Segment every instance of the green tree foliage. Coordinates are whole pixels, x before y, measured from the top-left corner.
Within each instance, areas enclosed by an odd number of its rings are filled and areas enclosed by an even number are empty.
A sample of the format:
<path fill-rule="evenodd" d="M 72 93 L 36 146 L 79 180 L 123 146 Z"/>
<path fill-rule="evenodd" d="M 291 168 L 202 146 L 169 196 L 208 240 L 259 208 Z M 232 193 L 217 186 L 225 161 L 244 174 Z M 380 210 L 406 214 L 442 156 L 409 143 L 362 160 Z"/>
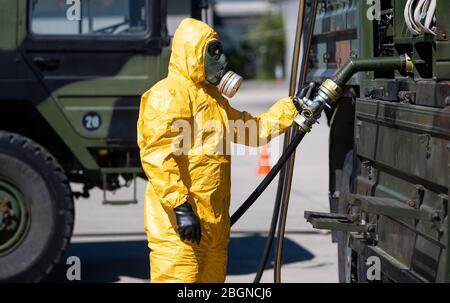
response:
<path fill-rule="evenodd" d="M 256 53 L 257 62 L 256 67 L 256 78 L 258 79 L 267 80 L 274 79 L 274 71 L 276 66 L 284 63 L 285 47 L 286 42 L 285 39 L 283 17 L 280 15 L 269 14 L 261 18 L 257 24 L 252 28 L 248 32 L 245 40 Z"/>

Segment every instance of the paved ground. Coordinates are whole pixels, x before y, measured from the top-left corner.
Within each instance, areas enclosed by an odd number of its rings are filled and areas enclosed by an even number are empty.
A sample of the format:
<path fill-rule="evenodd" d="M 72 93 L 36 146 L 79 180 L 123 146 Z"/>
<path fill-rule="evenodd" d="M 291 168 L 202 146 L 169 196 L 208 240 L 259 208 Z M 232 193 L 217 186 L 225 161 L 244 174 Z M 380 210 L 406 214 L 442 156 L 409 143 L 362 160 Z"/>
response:
<path fill-rule="evenodd" d="M 131 206 L 101 206 L 102 194 L 99 190 L 93 191 L 89 199 L 76 200 L 76 216 L 75 233 L 67 255 L 80 257 L 82 264 L 82 280 L 102 282 L 146 282 L 148 278 L 148 251 L 143 230 L 143 216 L 142 205 L 145 182 L 140 180 L 137 187 L 139 204 Z M 287 226 L 287 233 L 284 253 L 283 282 L 337 282 L 336 245 L 331 243 L 330 234 L 313 230 L 303 218 L 304 210 L 328 211 L 327 187 L 328 183 L 328 128 L 324 119 L 305 139 L 297 153 L 295 173 Z M 269 227 L 276 188 L 276 179 L 261 198 L 233 229 L 229 250 L 229 264 L 227 282 L 252 282 L 265 241 L 265 234 Z M 283 83 L 246 82 L 232 103 L 236 108 L 256 114 L 263 112 L 269 108 L 273 102 L 287 94 L 287 86 Z M 258 162 L 257 151 L 249 149 L 247 155 L 233 156 L 232 189 L 232 212 L 242 203 L 263 178 L 256 176 Z M 271 162 L 275 163 L 280 154 L 281 139 L 273 141 L 270 146 Z M 67 266 L 61 265 L 51 277 L 51 281 L 65 281 L 65 271 Z M 125 189 L 113 194 L 108 194 L 109 199 L 117 199 L 131 197 L 131 190 Z M 273 282 L 273 269 L 272 264 L 263 277 L 264 282 Z"/>

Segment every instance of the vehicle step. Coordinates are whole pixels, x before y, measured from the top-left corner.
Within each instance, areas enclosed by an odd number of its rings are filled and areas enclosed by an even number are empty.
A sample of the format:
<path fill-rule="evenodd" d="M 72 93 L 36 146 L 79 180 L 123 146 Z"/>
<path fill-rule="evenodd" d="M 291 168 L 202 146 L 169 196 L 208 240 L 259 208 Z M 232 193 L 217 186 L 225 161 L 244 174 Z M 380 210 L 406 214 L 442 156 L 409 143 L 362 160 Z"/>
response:
<path fill-rule="evenodd" d="M 354 218 L 350 215 L 339 214 L 331 213 L 325 213 L 305 211 L 304 215 L 305 219 L 316 229 L 320 229 L 340 231 L 351 232 L 364 232 L 367 230 L 367 226 L 359 224 L 358 222 L 355 222 Z"/>
<path fill-rule="evenodd" d="M 105 200 L 101 203 L 104 205 L 109 205 L 118 206 L 125 205 L 138 204 L 138 201 L 136 200 Z"/>

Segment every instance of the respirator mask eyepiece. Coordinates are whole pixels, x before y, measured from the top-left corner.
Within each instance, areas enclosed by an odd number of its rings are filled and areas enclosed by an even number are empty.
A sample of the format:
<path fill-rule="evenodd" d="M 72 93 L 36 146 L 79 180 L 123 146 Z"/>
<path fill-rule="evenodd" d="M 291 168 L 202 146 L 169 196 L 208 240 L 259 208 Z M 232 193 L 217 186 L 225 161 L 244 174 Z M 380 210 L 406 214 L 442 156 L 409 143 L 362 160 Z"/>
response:
<path fill-rule="evenodd" d="M 226 57 L 223 52 L 222 44 L 217 40 L 213 40 L 207 44 L 205 54 L 205 66 L 206 80 L 210 83 L 214 85 L 218 88 L 219 92 L 227 97 L 232 98 L 236 93 L 240 87 L 243 80 L 243 78 L 237 74 L 231 71 L 225 73 L 227 65 Z"/>

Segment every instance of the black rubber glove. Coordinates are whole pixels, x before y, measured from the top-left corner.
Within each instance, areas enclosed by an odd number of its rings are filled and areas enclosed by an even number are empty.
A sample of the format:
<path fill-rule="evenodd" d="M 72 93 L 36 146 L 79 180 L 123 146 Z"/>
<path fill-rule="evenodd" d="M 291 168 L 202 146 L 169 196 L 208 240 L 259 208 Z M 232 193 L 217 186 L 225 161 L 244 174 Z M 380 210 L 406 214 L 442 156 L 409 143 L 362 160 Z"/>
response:
<path fill-rule="evenodd" d="M 193 211 L 191 205 L 186 202 L 185 203 L 175 208 L 174 207 L 174 211 L 176 216 L 177 226 L 178 232 L 182 241 L 190 241 L 194 243 L 200 244 L 201 236 L 201 232 L 200 221 Z"/>

